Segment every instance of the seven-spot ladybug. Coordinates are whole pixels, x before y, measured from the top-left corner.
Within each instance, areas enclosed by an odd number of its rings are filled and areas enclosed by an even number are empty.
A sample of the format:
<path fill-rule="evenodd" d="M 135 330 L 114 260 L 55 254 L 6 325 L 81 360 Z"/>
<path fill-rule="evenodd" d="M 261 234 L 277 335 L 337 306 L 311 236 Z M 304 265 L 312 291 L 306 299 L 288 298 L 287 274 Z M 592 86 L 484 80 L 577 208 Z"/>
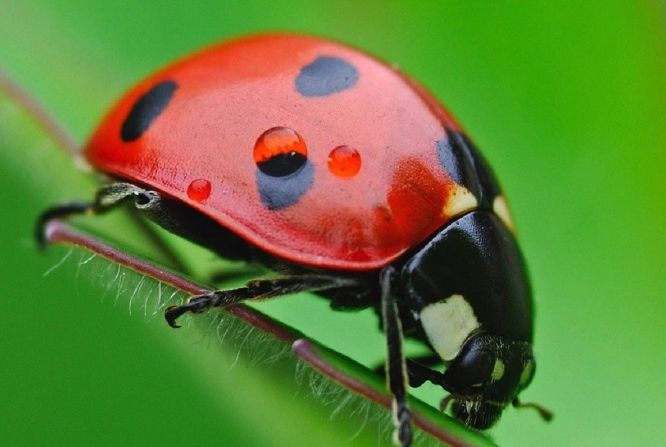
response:
<path fill-rule="evenodd" d="M 228 258 L 260 262 L 281 273 L 277 278 L 253 280 L 244 287 L 190 298 L 186 304 L 169 308 L 165 317 L 172 327 L 183 313 L 303 292 L 314 292 L 329 299 L 334 309 L 374 308 L 380 316 L 388 346 L 387 381 L 393 395 L 397 442 L 408 446 L 412 437 L 405 387 L 431 381 L 450 393 L 441 403 L 444 410 L 451 401 L 453 414 L 468 426 L 481 430 L 492 426 L 508 404 L 519 405 L 518 396 L 534 377 L 532 296 L 525 264 L 517 243 L 507 205 L 492 170 L 452 116 L 421 86 L 398 70 L 352 48 L 323 39 L 292 35 L 266 35 L 245 38 L 209 48 L 156 73 L 135 87 L 110 111 L 85 148 L 85 156 L 95 167 L 119 180 L 101 188 L 93 203 L 66 203 L 47 210 L 39 221 L 40 232 L 49 219 L 85 212 L 102 213 L 130 199 L 141 212 L 169 231 L 179 234 Z M 405 358 L 402 348 L 403 335 L 421 341 L 432 353 L 420 358 Z M 443 373 L 431 368 L 439 364 L 447 365 Z"/>

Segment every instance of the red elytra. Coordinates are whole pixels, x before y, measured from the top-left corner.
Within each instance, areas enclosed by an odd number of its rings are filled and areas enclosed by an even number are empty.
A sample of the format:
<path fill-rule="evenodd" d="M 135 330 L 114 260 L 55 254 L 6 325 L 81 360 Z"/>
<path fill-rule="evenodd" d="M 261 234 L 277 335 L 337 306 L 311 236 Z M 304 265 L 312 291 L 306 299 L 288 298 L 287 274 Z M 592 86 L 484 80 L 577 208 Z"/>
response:
<path fill-rule="evenodd" d="M 452 218 L 451 208 L 458 216 L 470 208 L 450 207 L 458 187 L 437 158 L 436 141 L 446 138 L 446 130 L 461 130 L 455 120 L 428 92 L 402 73 L 364 53 L 330 41 L 312 37 L 288 35 L 262 35 L 236 40 L 206 49 L 156 73 L 131 90 L 107 115 L 85 149 L 86 158 L 98 169 L 168 195 L 188 204 L 268 253 L 296 263 L 318 267 L 356 271 L 373 270 L 389 264 L 406 251 L 420 243 Z M 145 97 L 153 94 L 156 86 L 163 86 L 167 94 L 150 120 L 142 119 L 126 132 L 127 120 Z M 262 140 L 268 130 L 285 127 L 301 138 L 305 147 L 282 145 L 285 136 Z M 262 168 L 259 158 L 276 154 L 284 156 L 275 169 L 283 169 L 282 161 L 297 168 L 278 175 Z M 329 82 L 321 83 L 321 71 L 335 72 Z"/>

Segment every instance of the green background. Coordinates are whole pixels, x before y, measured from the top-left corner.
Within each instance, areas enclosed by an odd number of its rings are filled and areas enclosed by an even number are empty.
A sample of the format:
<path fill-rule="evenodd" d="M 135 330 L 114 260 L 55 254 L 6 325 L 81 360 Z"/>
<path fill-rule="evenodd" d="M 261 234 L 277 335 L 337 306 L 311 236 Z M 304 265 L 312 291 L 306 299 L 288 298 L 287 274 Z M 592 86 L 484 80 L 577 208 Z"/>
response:
<path fill-rule="evenodd" d="M 557 415 L 552 424 L 543 424 L 533 412 L 509 410 L 492 435 L 501 446 L 600 445 L 661 445 L 664 441 L 666 346 L 664 332 L 666 276 L 666 150 L 666 11 L 661 3 L 631 1 L 515 2 L 386 1 L 325 1 L 237 2 L 0 0 L 0 67 L 38 98 L 79 142 L 83 142 L 106 108 L 128 87 L 154 69 L 201 46 L 236 35 L 267 30 L 293 30 L 331 37 L 358 46 L 396 64 L 425 84 L 454 112 L 491 161 L 508 195 L 536 289 L 538 373 L 523 397 L 550 407 Z M 296 388 L 289 367 L 274 368 L 269 361 L 236 360 L 237 347 L 213 342 L 195 328 L 172 332 L 158 315 L 152 316 L 160 289 L 134 275 L 119 275 L 116 267 L 76 250 L 60 264 L 69 249 L 56 247 L 43 257 L 32 247 L 32 224 L 42 208 L 65 198 L 90 198 L 93 185 L 16 106 L 0 97 L 0 231 L 2 318 L 0 329 L 0 445 L 199 445 L 387 445 L 388 435 L 366 419 L 385 425 L 386 415 L 340 409 L 334 389 L 311 401 L 307 375 Z M 267 304 L 265 308 L 339 350 L 372 364 L 382 359 L 382 338 L 371 315 L 333 314 L 316 298 L 297 297 Z M 271 349 L 244 344 L 243 351 Z M 434 402 L 442 393 L 432 390 Z"/>

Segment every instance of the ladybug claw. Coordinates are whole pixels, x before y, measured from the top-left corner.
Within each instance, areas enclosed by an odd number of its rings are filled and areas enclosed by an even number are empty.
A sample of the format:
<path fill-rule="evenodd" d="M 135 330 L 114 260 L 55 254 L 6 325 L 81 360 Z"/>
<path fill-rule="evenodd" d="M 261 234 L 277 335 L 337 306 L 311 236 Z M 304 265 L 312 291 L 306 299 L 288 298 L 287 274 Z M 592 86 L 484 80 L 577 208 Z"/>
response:
<path fill-rule="evenodd" d="M 212 297 L 209 295 L 203 295 L 199 296 L 196 296 L 189 299 L 186 304 L 179 306 L 172 306 L 168 307 L 165 313 L 165 318 L 168 324 L 173 328 L 180 328 L 181 326 L 175 323 L 177 319 L 188 311 L 194 313 L 201 313 L 211 307 L 212 303 Z"/>
<path fill-rule="evenodd" d="M 175 328 L 180 328 L 180 325 L 176 324 L 176 320 L 183 314 L 189 310 L 184 306 L 171 306 L 167 308 L 165 314 L 165 318 L 170 327 Z"/>

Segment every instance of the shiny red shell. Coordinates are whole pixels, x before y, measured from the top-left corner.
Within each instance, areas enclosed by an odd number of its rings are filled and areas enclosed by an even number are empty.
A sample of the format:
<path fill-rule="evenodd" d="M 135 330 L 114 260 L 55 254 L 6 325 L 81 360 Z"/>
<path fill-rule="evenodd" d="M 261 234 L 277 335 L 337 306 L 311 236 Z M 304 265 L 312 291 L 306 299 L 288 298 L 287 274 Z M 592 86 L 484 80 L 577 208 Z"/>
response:
<path fill-rule="evenodd" d="M 457 186 L 438 159 L 435 142 L 445 137 L 447 129 L 460 130 L 459 125 L 429 93 L 401 72 L 357 50 L 324 39 L 291 35 L 263 35 L 236 40 L 212 47 L 165 68 L 137 85 L 111 110 L 92 137 L 84 153 L 97 169 L 179 199 L 268 253 L 293 262 L 314 267 L 359 271 L 381 268 L 427 238 L 453 218 L 449 213 Z M 138 135 L 123 135 L 125 124 L 140 100 L 158 85 L 165 85 L 171 95 L 148 120 L 140 121 Z M 295 173 L 281 176 L 267 175 L 259 168 L 260 159 L 275 155 L 272 150 L 305 162 Z M 259 143 L 263 133 L 275 128 L 292 129 L 304 144 L 304 148 L 295 136 L 283 133 Z"/>

